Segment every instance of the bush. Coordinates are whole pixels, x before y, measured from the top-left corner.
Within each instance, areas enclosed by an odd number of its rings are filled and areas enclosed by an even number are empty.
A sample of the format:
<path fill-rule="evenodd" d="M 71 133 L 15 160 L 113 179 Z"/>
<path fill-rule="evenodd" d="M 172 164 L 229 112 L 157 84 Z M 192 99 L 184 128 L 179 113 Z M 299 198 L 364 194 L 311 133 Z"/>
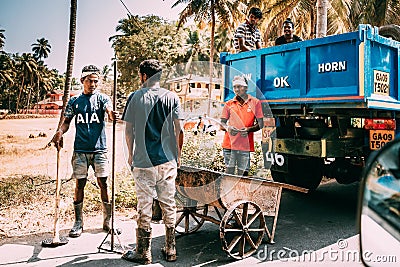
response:
<path fill-rule="evenodd" d="M 221 142 L 214 137 L 207 134 L 202 134 L 196 135 L 189 131 L 185 133 L 185 140 L 184 145 L 182 151 L 182 155 L 181 164 L 186 166 L 190 166 L 194 167 L 203 168 L 215 171 L 224 172 L 225 170 L 225 165 L 222 150 Z M 249 175 L 256 175 L 259 170 L 263 168 L 263 158 L 261 145 L 257 142 L 255 142 L 255 152 L 251 153 L 251 159 Z"/>

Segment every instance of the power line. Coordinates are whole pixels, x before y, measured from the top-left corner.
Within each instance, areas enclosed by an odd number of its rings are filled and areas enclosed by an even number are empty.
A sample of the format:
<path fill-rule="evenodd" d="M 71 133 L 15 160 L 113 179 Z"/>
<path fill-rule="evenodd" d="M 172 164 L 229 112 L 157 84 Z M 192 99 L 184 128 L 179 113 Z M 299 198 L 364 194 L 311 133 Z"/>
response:
<path fill-rule="evenodd" d="M 130 16 L 130 18 L 132 18 L 138 28 L 149 38 L 150 36 L 145 32 L 143 28 L 140 24 L 138 20 L 130 11 L 123 1 L 124 0 L 120 0 L 121 3 L 127 11 Z"/>

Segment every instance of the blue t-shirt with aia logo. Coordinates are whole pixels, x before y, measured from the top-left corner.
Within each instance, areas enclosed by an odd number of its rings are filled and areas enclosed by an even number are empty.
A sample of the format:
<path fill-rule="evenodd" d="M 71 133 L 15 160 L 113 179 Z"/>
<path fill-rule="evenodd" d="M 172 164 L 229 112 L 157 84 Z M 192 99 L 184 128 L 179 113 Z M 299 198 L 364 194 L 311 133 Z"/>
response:
<path fill-rule="evenodd" d="M 88 95 L 82 93 L 79 95 L 71 97 L 66 107 L 64 116 L 68 118 L 73 118 L 75 115 L 75 122 L 76 132 L 74 144 L 74 152 L 85 153 L 107 152 L 105 128 L 105 120 L 104 122 L 106 108 L 111 106 L 111 100 L 107 95 L 96 92 Z"/>

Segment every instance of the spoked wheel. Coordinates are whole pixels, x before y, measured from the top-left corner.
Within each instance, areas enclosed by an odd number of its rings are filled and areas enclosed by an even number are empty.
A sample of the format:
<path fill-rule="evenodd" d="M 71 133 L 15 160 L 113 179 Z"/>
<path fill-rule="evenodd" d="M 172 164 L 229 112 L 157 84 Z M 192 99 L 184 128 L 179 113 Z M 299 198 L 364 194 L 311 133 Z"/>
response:
<path fill-rule="evenodd" d="M 198 217 L 196 214 L 207 215 L 208 211 L 208 206 L 205 204 L 199 204 L 196 200 L 189 199 L 183 196 L 177 192 L 175 197 L 176 201 L 177 208 L 176 221 L 176 226 L 175 230 L 180 234 L 189 234 L 194 232 L 198 230 L 204 223 L 205 219 Z"/>
<path fill-rule="evenodd" d="M 222 242 L 222 248 L 228 255 L 236 259 L 243 259 L 250 256 L 255 252 L 256 252 L 263 239 L 265 232 L 265 221 L 263 213 L 260 207 L 256 203 L 247 201 L 239 201 L 229 209 L 227 211 L 223 217 L 220 224 L 220 238 Z"/>

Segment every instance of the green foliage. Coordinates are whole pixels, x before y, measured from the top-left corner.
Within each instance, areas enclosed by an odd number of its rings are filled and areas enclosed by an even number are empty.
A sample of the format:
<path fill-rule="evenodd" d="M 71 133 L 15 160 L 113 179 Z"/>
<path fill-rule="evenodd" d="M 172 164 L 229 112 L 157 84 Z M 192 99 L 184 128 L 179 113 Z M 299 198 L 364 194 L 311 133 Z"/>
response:
<path fill-rule="evenodd" d="M 224 172 L 225 168 L 224 158 L 222 151 L 221 142 L 217 141 L 216 138 L 205 133 L 205 134 L 194 135 L 191 131 L 187 131 L 189 132 L 185 132 L 185 138 L 184 145 L 182 151 L 182 155 L 181 164 L 183 165 L 195 167 L 208 169 L 210 170 Z M 259 170 L 263 168 L 263 158 L 261 145 L 257 142 L 255 142 L 255 152 L 251 153 L 251 159 L 249 175 L 256 175 Z"/>
<path fill-rule="evenodd" d="M 130 171 L 126 170 L 125 172 L 118 173 L 115 180 L 117 181 L 115 197 L 115 205 L 117 209 L 120 208 L 131 208 L 136 207 L 137 203 L 137 200 L 134 181 Z"/>
<path fill-rule="evenodd" d="M 27 205 L 51 193 L 51 189 L 43 185 L 51 184 L 51 177 L 42 175 L 33 176 L 22 175 L 24 176 L 18 176 L 0 179 L 0 208 L 4 208 L 12 206 Z"/>
<path fill-rule="evenodd" d="M 120 20 L 116 30 L 123 31 L 121 35 L 114 36 L 110 39 L 114 42 L 112 45 L 116 53 L 119 60 L 118 66 L 118 70 L 121 74 L 118 82 L 122 88 L 131 88 L 131 91 L 139 88 L 138 67 L 140 62 L 146 59 L 153 58 L 157 59 L 167 66 L 173 65 L 177 63 L 184 62 L 186 53 L 184 48 L 186 33 L 182 30 L 177 31 L 174 24 L 154 15 L 140 17 L 138 16 L 128 16 L 128 18 Z"/>
<path fill-rule="evenodd" d="M 224 171 L 225 167 L 222 154 L 222 149 L 220 144 L 215 142 L 215 138 L 214 138 L 208 134 L 199 133 L 201 134 L 195 136 L 193 132 L 187 131 L 189 132 L 185 132 L 185 138 L 184 145 L 182 151 L 182 155 L 181 164 L 183 165 L 201 168 L 204 168 L 217 171 Z"/>
<path fill-rule="evenodd" d="M 23 175 L 22 176 L 8 177 L 0 179 L 0 208 L 5 208 L 31 204 L 37 201 L 45 202 L 52 201 L 55 195 L 55 180 L 48 176 L 40 175 L 33 176 Z M 121 208 L 131 208 L 136 207 L 137 202 L 134 184 L 130 171 L 126 170 L 116 174 L 115 181 L 115 199 L 116 209 Z M 93 177 L 88 179 L 85 189 L 85 211 L 97 211 L 101 210 L 100 188 L 98 187 L 96 178 Z M 75 185 L 75 179 L 70 179 L 62 182 L 61 197 L 67 199 L 72 199 L 73 197 Z M 109 181 L 109 190 L 111 190 L 111 181 Z M 108 196 L 112 196 L 110 192 Z M 71 200 L 67 200 L 69 203 Z"/>

